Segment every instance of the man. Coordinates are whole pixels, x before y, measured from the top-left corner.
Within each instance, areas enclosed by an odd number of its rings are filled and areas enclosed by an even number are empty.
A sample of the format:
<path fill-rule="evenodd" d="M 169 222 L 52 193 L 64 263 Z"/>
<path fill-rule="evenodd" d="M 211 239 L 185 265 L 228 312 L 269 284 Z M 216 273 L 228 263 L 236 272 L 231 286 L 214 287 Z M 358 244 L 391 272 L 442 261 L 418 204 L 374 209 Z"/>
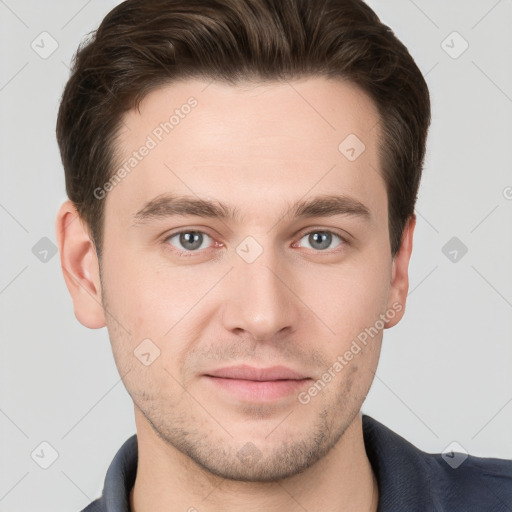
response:
<path fill-rule="evenodd" d="M 103 495 L 84 510 L 88 512 L 233 511 L 506 511 L 512 506 L 512 461 L 469 457 L 455 469 L 439 455 L 424 453 L 360 410 L 377 368 L 384 329 L 394 327 L 404 315 L 415 218 L 414 212 L 430 119 L 429 91 L 408 50 L 361 0 L 128 0 L 111 10 L 91 40 L 80 48 L 60 106 L 57 128 L 69 199 L 59 209 L 56 226 L 63 271 L 79 322 L 92 329 L 107 326 L 117 367 L 134 405 L 137 433 L 122 446 L 108 470 Z"/>

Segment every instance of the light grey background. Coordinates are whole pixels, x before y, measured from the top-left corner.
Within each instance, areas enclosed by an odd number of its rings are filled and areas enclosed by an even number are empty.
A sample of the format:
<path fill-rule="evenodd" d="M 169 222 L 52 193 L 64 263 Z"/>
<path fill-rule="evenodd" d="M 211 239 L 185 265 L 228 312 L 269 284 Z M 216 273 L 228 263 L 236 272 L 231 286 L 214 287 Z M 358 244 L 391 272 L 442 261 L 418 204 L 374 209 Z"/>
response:
<path fill-rule="evenodd" d="M 406 315 L 398 326 L 386 331 L 377 375 L 362 409 L 425 451 L 441 452 L 455 440 L 472 455 L 512 458 L 512 57 L 512 0 L 414 0 L 372 0 L 368 3 L 407 45 L 425 76 L 431 90 L 433 116 L 424 175 L 416 211 L 418 218 L 410 271 L 411 283 Z M 0 275 L 1 339 L 0 368 L 0 512 L 54 512 L 80 510 L 100 493 L 108 465 L 123 441 L 135 432 L 132 404 L 114 365 L 106 328 L 92 332 L 77 322 L 61 271 L 58 255 L 46 254 L 46 263 L 36 257 L 44 236 L 56 244 L 54 224 L 58 207 L 65 198 L 64 177 L 54 133 L 58 102 L 69 72 L 68 65 L 79 42 L 118 1 L 94 0 L 53 1 L 0 0 L 1 73 L 0 78 L 1 152 L 0 221 L 2 240 Z M 454 262 L 441 249 L 455 236 L 469 249 Z M 38 465 L 50 461 L 52 450 L 41 442 L 48 442 L 59 456 L 47 470 Z M 51 49 L 52 40 L 41 32 L 48 32 L 59 46 L 50 56 L 40 54 Z M 459 56 L 466 40 L 470 47 Z"/>

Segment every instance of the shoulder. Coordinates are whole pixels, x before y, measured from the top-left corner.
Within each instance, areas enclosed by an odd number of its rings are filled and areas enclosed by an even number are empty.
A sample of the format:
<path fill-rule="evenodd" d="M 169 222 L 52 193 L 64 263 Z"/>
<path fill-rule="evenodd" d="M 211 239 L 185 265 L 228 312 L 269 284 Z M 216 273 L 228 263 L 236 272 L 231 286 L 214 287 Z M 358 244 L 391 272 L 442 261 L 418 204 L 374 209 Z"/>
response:
<path fill-rule="evenodd" d="M 84 509 L 80 512 L 129 512 L 129 497 L 130 491 L 134 484 L 135 480 L 138 462 L 138 454 L 137 435 L 135 434 L 124 442 L 115 455 L 109 467 L 105 478 L 103 491 L 101 496 L 92 502 Z"/>
<path fill-rule="evenodd" d="M 363 415 L 363 431 L 366 451 L 379 483 L 380 500 L 382 504 L 378 511 L 406 511 L 459 512 L 471 510 L 473 512 L 510 512 L 512 508 L 512 460 L 505 459 L 477 457 L 463 453 L 426 453 L 381 423 L 367 415 Z"/>
<path fill-rule="evenodd" d="M 429 454 L 422 452 L 422 456 L 429 461 L 430 472 L 428 473 L 432 480 L 432 485 L 440 502 L 445 502 L 453 506 L 463 504 L 471 510 L 478 511 L 503 512 L 512 510 L 512 460 L 493 458 L 486 458 L 463 454 Z M 451 456 L 460 458 L 461 464 L 453 468 L 447 461 Z"/>
<path fill-rule="evenodd" d="M 98 498 L 92 502 L 84 509 L 80 512 L 106 512 L 105 503 L 104 505 L 103 498 Z"/>

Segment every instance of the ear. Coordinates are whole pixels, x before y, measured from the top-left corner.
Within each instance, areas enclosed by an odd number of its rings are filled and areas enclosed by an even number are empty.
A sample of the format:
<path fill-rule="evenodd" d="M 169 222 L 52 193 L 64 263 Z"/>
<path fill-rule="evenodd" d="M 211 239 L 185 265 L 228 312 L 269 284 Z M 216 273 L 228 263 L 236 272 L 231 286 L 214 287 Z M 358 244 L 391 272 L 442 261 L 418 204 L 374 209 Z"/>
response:
<path fill-rule="evenodd" d="M 100 328 L 106 325 L 101 296 L 101 285 L 99 275 L 99 264 L 95 248 L 90 236 L 86 224 L 79 215 L 74 205 L 70 200 L 66 200 L 59 208 L 56 221 L 56 235 L 60 257 L 61 265 L 65 281 L 73 301 L 75 315 L 78 321 L 85 326 L 92 329 Z"/>
<path fill-rule="evenodd" d="M 409 285 L 408 267 L 412 251 L 413 243 L 413 235 L 416 222 L 416 217 L 414 213 L 410 217 L 404 228 L 400 247 L 393 260 L 392 265 L 392 272 L 388 302 L 388 309 L 397 312 L 393 318 L 386 321 L 385 328 L 389 328 L 394 326 L 400 321 L 404 314 Z"/>

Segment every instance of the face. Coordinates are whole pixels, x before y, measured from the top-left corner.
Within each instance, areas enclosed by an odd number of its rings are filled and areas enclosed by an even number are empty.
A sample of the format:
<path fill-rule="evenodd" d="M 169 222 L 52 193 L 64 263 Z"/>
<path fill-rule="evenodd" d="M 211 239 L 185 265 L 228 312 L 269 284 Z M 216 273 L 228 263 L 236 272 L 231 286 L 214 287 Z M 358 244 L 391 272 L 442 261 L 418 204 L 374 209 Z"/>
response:
<path fill-rule="evenodd" d="M 117 367 L 135 404 L 137 421 L 147 424 L 158 437 L 212 473 L 237 480 L 266 481 L 299 473 L 326 455 L 353 422 L 369 390 L 377 366 L 383 329 L 397 322 L 402 308 L 394 289 L 395 264 L 390 255 L 387 197 L 378 157 L 379 119 L 374 104 L 362 91 L 346 82 L 312 78 L 296 82 L 235 86 L 190 80 L 166 86 L 148 94 L 137 111 L 126 113 L 118 141 L 118 158 L 119 180 L 106 185 L 104 237 L 101 288 L 105 317 Z"/>

